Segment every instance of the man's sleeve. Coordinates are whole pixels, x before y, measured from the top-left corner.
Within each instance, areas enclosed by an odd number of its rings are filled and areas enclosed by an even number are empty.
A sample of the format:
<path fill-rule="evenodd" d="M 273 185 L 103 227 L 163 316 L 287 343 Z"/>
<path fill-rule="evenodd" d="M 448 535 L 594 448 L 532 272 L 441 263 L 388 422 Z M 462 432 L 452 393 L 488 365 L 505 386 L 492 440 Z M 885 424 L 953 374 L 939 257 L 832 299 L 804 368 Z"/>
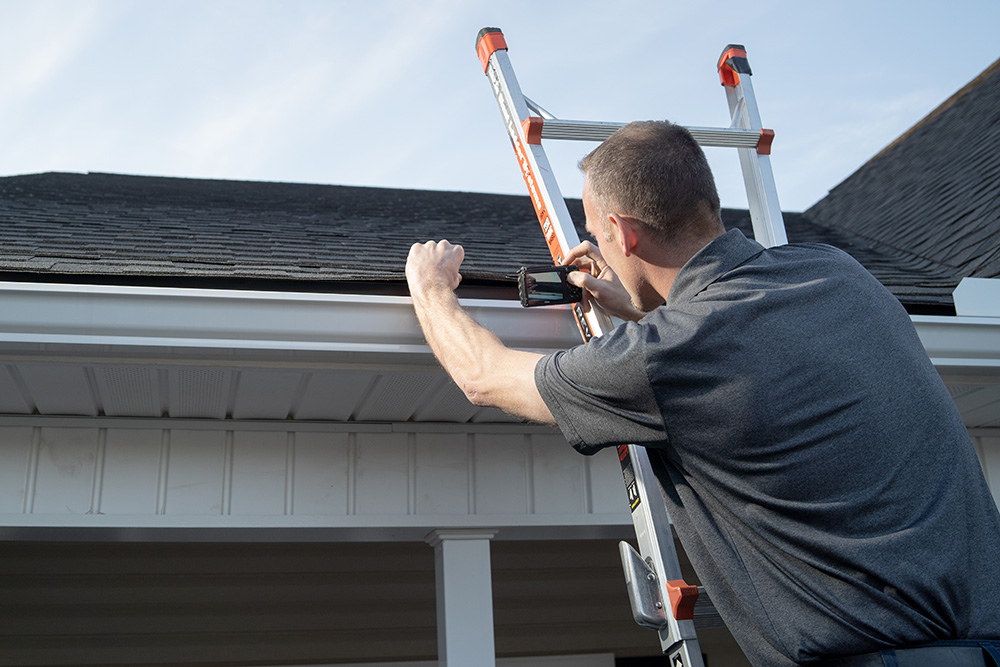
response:
<path fill-rule="evenodd" d="M 646 328 L 629 322 L 587 344 L 541 358 L 534 369 L 536 386 L 568 442 L 581 453 L 592 454 L 605 447 L 627 443 L 664 445 L 667 439 L 666 430 L 647 375 L 644 339 Z"/>

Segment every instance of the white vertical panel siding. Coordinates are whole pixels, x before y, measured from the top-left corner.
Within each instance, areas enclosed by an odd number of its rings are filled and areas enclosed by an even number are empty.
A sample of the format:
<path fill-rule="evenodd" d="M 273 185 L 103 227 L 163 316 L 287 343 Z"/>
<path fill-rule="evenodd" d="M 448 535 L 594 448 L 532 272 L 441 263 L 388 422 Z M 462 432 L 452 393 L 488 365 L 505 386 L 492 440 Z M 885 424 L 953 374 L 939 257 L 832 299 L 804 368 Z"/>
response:
<path fill-rule="evenodd" d="M 622 510 L 627 504 L 627 496 L 623 483 L 621 464 L 614 448 L 607 448 L 590 457 L 587 462 L 589 467 L 589 478 L 591 505 L 591 511 L 598 514 L 604 513 L 613 514 Z"/>
<path fill-rule="evenodd" d="M 352 433 L 347 425 L 332 426 L 314 425 L 293 429 L 235 421 L 230 429 L 216 422 L 184 422 L 182 427 L 158 429 L 159 420 L 138 420 L 108 429 L 109 419 L 76 419 L 61 425 L 0 427 L 0 515 L 92 515 L 131 517 L 248 517 L 261 526 L 282 526 L 280 517 L 423 517 L 447 522 L 457 517 L 496 517 L 501 525 L 517 525 L 517 517 L 552 517 L 553 525 L 578 522 L 585 515 L 626 518 L 620 470 L 613 450 L 591 458 L 578 455 L 559 435 L 528 427 L 521 433 L 514 427 L 479 427 L 483 432 L 471 433 L 459 426 L 403 425 L 360 425 Z"/>
<path fill-rule="evenodd" d="M 286 432 L 269 432 L 238 430 L 233 432 L 232 439 L 231 486 L 229 497 L 229 515 L 272 515 L 285 514 L 288 436 Z"/>
<path fill-rule="evenodd" d="M 471 492 L 468 436 L 464 433 L 415 433 L 414 451 L 415 513 L 421 515 L 469 514 L 471 510 L 469 501 L 472 496 Z"/>
<path fill-rule="evenodd" d="M 41 514 L 84 514 L 94 512 L 95 463 L 98 459 L 98 444 L 102 429 L 92 428 L 41 428 L 34 477 L 33 512 Z"/>
<path fill-rule="evenodd" d="M 528 472 L 529 468 L 529 445 L 531 436 L 520 434 L 478 434 L 473 437 L 473 471 L 476 513 L 482 515 L 515 515 L 530 513 Z"/>
<path fill-rule="evenodd" d="M 588 500 L 586 496 L 586 459 L 571 448 L 561 436 L 553 435 L 534 435 L 531 439 L 532 476 L 534 508 L 534 514 L 587 513 Z"/>
<path fill-rule="evenodd" d="M 396 433 L 391 425 L 367 426 L 358 431 L 259 429 L 248 423 L 236 423 L 231 431 L 213 424 L 201 429 L 187 422 L 184 428 L 158 429 L 154 420 L 136 422 L 144 427 L 102 428 L 103 420 L 76 420 L 72 426 L 0 426 L 0 514 L 150 516 L 154 515 L 276 517 L 284 515 L 327 517 L 369 516 L 484 517 L 613 515 L 625 513 L 619 465 L 613 449 L 588 458 L 578 455 L 556 434 L 489 429 L 471 434 L 459 428 L 443 426 L 440 433 L 430 426 Z M 973 441 L 991 491 L 1000 506 L 1000 434 L 988 429 L 974 432 Z"/>
<path fill-rule="evenodd" d="M 412 513 L 410 506 L 410 462 L 407 433 L 357 433 L 356 438 L 356 454 L 354 479 L 355 513 L 359 515 L 404 515 Z"/>
<path fill-rule="evenodd" d="M 293 435 L 293 470 L 292 513 L 303 515 L 348 515 L 351 486 L 350 481 L 350 436 L 346 433 L 320 433 L 298 432 Z"/>
<path fill-rule="evenodd" d="M 160 469 L 161 450 L 163 442 L 163 431 L 155 429 L 108 429 L 106 433 L 103 466 L 101 501 L 98 509 L 101 514 L 156 514 Z"/>
<path fill-rule="evenodd" d="M 223 494 L 224 490 L 227 432 L 220 431 L 172 430 L 169 435 L 166 478 L 166 502 L 165 513 L 169 515 L 217 515 L 223 513 Z"/>

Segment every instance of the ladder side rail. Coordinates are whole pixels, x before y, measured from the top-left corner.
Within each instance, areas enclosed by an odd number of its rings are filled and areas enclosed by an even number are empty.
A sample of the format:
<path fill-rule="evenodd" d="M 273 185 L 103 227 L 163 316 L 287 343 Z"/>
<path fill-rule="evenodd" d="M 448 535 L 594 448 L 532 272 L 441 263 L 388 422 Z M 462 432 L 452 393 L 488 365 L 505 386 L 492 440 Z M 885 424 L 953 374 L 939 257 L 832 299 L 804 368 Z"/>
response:
<path fill-rule="evenodd" d="M 563 264 L 567 251 L 581 243 L 547 158 L 541 144 L 530 141 L 521 120 L 529 118 L 528 107 L 521 92 L 505 49 L 497 50 L 491 55 L 486 72 L 491 84 L 540 224 L 551 255 L 556 264 Z M 610 318 L 595 305 L 587 314 L 580 304 L 574 304 L 573 312 L 585 341 L 594 336 L 600 336 L 613 328 Z"/>
<path fill-rule="evenodd" d="M 528 110 L 507 55 L 505 45 L 486 55 L 485 67 L 539 219 L 554 260 L 559 265 L 567 250 L 578 244 L 579 240 L 539 139 L 530 142 L 521 120 L 529 120 Z M 665 606 L 670 598 L 667 581 L 680 578 L 680 569 L 666 508 L 662 500 L 650 502 L 648 488 L 658 489 L 645 449 L 628 444 L 625 451 L 632 468 L 633 480 L 627 487 L 640 553 L 653 564 L 661 597 Z M 678 621 L 666 610 L 666 625 L 659 632 L 661 647 L 670 657 L 673 664 L 683 667 L 704 667 L 693 620 Z M 611 321 L 602 312 L 603 318 L 589 319 L 590 333 L 581 324 L 581 332 L 585 340 L 589 339 L 588 333 L 599 335 L 611 329 Z M 582 309 L 577 303 L 573 308 L 579 323 Z M 479 51 L 483 59 L 481 32 Z M 598 313 L 598 309 L 593 307 L 590 314 Z"/>
<path fill-rule="evenodd" d="M 738 148 L 755 239 L 767 248 L 788 243 L 769 156 L 770 146 L 769 142 L 755 149 Z M 771 131 L 763 129 L 751 81 L 752 75 L 746 56 L 745 49 L 740 45 L 728 45 L 720 58 L 718 65 L 721 80 L 725 88 L 733 127 L 762 133 Z"/>
<path fill-rule="evenodd" d="M 635 480 L 634 487 L 627 485 L 633 523 L 640 555 L 648 562 L 657 577 L 665 612 L 666 625 L 658 630 L 662 650 L 671 660 L 670 665 L 680 664 L 684 667 L 703 667 L 700 648 L 693 619 L 677 620 L 670 608 L 670 596 L 666 583 L 683 579 L 678 556 L 674 542 L 669 514 L 664 501 L 659 493 L 659 484 L 653 472 L 646 448 L 629 443 L 626 454 L 632 463 Z M 677 655 L 684 657 L 682 663 L 672 662 Z M 650 489 L 656 490 L 655 497 L 650 497 Z"/>

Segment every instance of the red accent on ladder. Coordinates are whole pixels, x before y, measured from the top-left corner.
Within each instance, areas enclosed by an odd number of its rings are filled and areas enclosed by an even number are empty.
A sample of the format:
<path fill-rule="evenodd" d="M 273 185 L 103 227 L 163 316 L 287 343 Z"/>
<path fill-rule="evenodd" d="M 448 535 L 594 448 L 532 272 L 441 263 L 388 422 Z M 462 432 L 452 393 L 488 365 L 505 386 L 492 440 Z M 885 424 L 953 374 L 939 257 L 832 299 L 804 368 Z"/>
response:
<path fill-rule="evenodd" d="M 672 611 L 674 618 L 678 620 L 693 620 L 693 613 L 695 604 L 699 595 L 697 586 L 692 586 L 687 584 L 682 580 L 673 580 L 666 582 Z"/>
<path fill-rule="evenodd" d="M 519 139 L 515 138 L 513 144 L 524 179 L 539 222 L 542 228 L 550 253 L 556 264 L 561 264 L 564 255 L 557 236 L 548 215 L 539 185 L 533 173 L 524 147 Z"/>
<path fill-rule="evenodd" d="M 477 54 L 483 66 L 484 73 L 487 71 L 490 58 L 494 52 L 501 49 L 508 50 L 508 48 L 502 32 L 487 32 L 481 37 L 477 44 Z"/>
<path fill-rule="evenodd" d="M 740 84 L 739 74 L 728 61 L 732 58 L 747 58 L 746 50 L 741 49 L 731 48 L 723 53 L 718 63 L 718 69 L 721 83 L 725 86 L 735 86 Z"/>
<path fill-rule="evenodd" d="M 541 136 L 544 119 L 534 116 L 529 116 L 521 123 L 527 143 L 536 145 L 541 144 Z"/>
<path fill-rule="evenodd" d="M 773 130 L 769 129 L 760 129 L 761 136 L 758 142 L 757 153 L 761 155 L 771 155 L 771 147 L 775 134 Z"/>

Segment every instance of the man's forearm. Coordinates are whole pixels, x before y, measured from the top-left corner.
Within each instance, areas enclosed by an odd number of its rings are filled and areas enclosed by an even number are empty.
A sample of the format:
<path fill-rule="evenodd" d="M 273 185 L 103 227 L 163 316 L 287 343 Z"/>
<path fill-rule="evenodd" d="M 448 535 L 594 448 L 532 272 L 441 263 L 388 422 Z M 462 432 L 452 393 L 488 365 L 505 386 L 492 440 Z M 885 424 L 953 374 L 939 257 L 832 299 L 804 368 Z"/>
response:
<path fill-rule="evenodd" d="M 499 343 L 496 336 L 477 323 L 462 309 L 454 292 L 440 286 L 412 296 L 413 304 L 419 322 L 427 341 L 438 360 L 463 391 L 478 377 L 482 375 L 482 366 L 487 362 L 483 359 L 486 348 Z"/>
<path fill-rule="evenodd" d="M 440 363 L 473 404 L 484 406 L 497 407 L 509 413 L 539 422 L 553 424 L 554 420 L 538 393 L 534 383 L 534 367 L 541 355 L 507 348 L 496 336 L 473 319 L 459 304 L 455 293 L 446 287 L 434 285 L 412 295 L 415 311 L 427 341 Z"/>

